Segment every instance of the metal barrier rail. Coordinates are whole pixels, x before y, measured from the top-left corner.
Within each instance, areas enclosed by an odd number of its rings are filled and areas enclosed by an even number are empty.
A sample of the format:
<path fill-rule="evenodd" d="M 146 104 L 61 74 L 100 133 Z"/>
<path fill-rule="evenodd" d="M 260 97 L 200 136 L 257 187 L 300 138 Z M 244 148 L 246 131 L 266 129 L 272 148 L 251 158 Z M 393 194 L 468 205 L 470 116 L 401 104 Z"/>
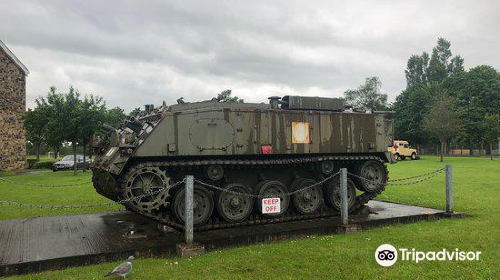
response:
<path fill-rule="evenodd" d="M 398 179 L 391 181 L 390 180 L 386 183 L 383 183 L 365 178 L 355 174 L 348 172 L 346 173 L 351 176 L 370 183 L 381 185 L 389 185 L 396 186 L 417 184 L 430 179 L 445 171 L 447 167 L 445 167 L 423 174 L 402 179 Z M 397 181 L 401 182 L 402 181 L 406 181 L 417 178 L 421 178 L 419 177 L 425 177 L 423 178 L 418 180 L 405 183 L 393 183 L 391 182 Z"/>
<path fill-rule="evenodd" d="M 194 182 L 207 187 L 233 194 L 237 195 L 241 195 L 254 198 L 267 198 L 268 196 L 259 195 L 250 193 L 245 193 L 228 190 L 224 188 L 209 184 L 196 179 L 194 179 Z M 315 187 L 321 185 L 331 179 L 339 175 L 340 171 L 336 173 L 335 173 L 324 179 L 308 186 L 283 194 L 286 196 L 290 196 L 307 189 Z"/>
<path fill-rule="evenodd" d="M 392 182 L 405 181 L 413 179 L 427 176 L 433 174 L 437 172 L 441 172 L 445 170 L 446 167 L 445 167 L 432 171 L 422 174 L 414 176 L 398 179 L 388 180 L 388 182 Z"/>
<path fill-rule="evenodd" d="M 7 179 L 0 177 L 0 183 L 6 183 L 13 184 L 30 186 L 35 187 L 50 187 L 48 188 L 65 187 L 79 186 L 93 183 L 92 181 L 78 182 L 79 183 L 67 184 L 53 185 L 37 184 L 29 182 L 20 182 Z M 403 178 L 398 179 L 388 180 L 387 185 L 407 185 L 403 183 L 391 183 L 394 182 L 399 182 L 406 181 L 418 178 L 426 177 L 422 180 L 415 181 L 408 184 L 415 184 L 424 181 L 433 177 L 437 175 L 436 173 L 444 172 L 445 167 L 437 170 L 414 176 Z M 202 185 L 223 191 L 227 191 L 222 188 L 212 185 L 203 182 L 195 179 L 196 182 Z M 306 187 L 305 188 L 313 187 L 325 182 L 330 179 L 334 176 L 340 174 L 340 171 L 326 178 L 319 183 Z M 379 183 L 348 172 L 349 175 L 370 182 L 375 183 Z M 287 193 L 286 195 L 292 195 L 304 189 L 301 189 L 294 192 Z M 257 198 L 259 196 L 252 196 Z M 239 194 L 238 192 L 234 194 Z"/>
<path fill-rule="evenodd" d="M 186 182 L 186 177 L 184 179 L 173 184 L 165 187 L 153 192 L 145 194 L 132 198 L 118 201 L 99 204 L 81 205 L 74 206 L 66 205 L 60 205 L 56 206 L 35 204 L 20 203 L 20 202 L 0 200 L 0 205 L 7 205 L 32 208 L 51 209 L 75 209 L 92 208 L 112 205 L 121 204 L 141 199 L 148 196 L 155 195 L 167 189 L 169 189 Z M 371 180 L 349 172 L 347 172 L 348 175 L 371 183 L 383 185 L 410 185 L 420 183 L 429 179 L 445 171 L 446 167 L 422 174 L 401 179 L 397 179 L 383 183 Z M 266 198 L 267 196 L 249 193 L 245 193 L 228 190 L 227 189 L 206 183 L 197 179 L 193 179 L 195 183 L 217 190 L 226 192 L 237 195 L 241 195 L 256 198 Z M 290 196 L 307 189 L 321 185 L 329 180 L 330 180 L 341 174 L 341 170 L 327 177 L 322 180 L 310 185 L 284 194 L 286 196 Z M 74 186 L 86 184 L 89 182 L 64 185 L 38 185 L 30 183 L 20 183 L 2 178 L 0 178 L 0 182 L 14 183 L 18 184 L 42 187 L 55 187 Z M 393 182 L 401 182 L 410 180 L 416 178 L 423 178 L 418 180 L 404 183 L 390 183 Z"/>
<path fill-rule="evenodd" d="M 420 183 L 438 175 L 438 174 L 443 172 L 446 168 L 442 168 L 423 174 L 401 179 L 397 179 L 392 181 L 389 180 L 387 183 L 383 183 L 376 181 L 371 180 L 349 172 L 347 172 L 348 175 L 359 179 L 368 182 L 381 185 L 410 185 Z M 194 178 L 194 182 L 204 186 L 217 190 L 237 195 L 241 195 L 250 197 L 255 198 L 264 198 L 267 196 L 256 195 L 258 194 L 245 193 L 228 190 L 227 189 L 210 184 L 204 182 Z M 289 196 L 290 196 L 306 189 L 314 187 L 320 185 L 337 176 L 342 173 L 340 171 L 326 178 L 311 185 L 283 194 Z M 405 183 L 391 183 L 394 182 L 405 181 L 421 177 L 425 177 L 418 180 Z"/>

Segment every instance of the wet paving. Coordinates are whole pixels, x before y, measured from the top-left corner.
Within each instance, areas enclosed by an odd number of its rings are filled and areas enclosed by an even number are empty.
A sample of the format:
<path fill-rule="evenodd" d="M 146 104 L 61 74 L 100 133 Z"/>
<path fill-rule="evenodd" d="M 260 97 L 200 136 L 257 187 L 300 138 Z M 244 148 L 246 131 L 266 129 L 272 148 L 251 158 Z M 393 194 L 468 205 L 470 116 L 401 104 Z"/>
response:
<path fill-rule="evenodd" d="M 157 224 L 139 215 L 125 211 L 111 213 L 102 213 L 23 219 L 0 221 L 0 276 L 30 273 L 88 264 L 125 259 L 132 254 L 139 258 L 152 257 L 174 256 L 176 244 L 183 242 L 183 233 Z M 243 228 L 220 229 L 203 232 L 195 232 L 195 242 L 203 244 L 208 251 L 228 247 L 312 235 L 344 233 L 338 216 L 311 220 L 295 221 L 273 224 L 247 226 Z M 379 201 L 369 201 L 370 215 L 350 217 L 350 223 L 356 224 L 362 230 L 374 227 L 425 220 L 434 220 L 448 216 L 442 211 L 433 209 Z"/>

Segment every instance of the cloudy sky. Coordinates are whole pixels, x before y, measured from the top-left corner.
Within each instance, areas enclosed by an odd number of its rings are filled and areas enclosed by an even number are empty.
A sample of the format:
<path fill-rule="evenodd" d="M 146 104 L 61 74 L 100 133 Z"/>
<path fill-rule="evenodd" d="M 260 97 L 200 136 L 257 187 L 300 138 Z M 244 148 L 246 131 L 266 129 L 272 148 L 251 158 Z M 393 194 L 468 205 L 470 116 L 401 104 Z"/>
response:
<path fill-rule="evenodd" d="M 0 37 L 27 67 L 31 72 L 27 80 L 27 103 L 31 108 L 36 97 L 45 93 L 51 84 L 64 91 L 70 84 L 84 93 L 103 95 L 110 107 L 119 106 L 129 110 L 147 103 L 160 104 L 164 100 L 170 104 L 183 95 L 187 101 L 207 99 L 228 88 L 248 102 L 261 102 L 271 95 L 297 94 L 327 96 L 341 96 L 346 89 L 357 87 L 368 76 L 379 76 L 392 101 L 405 86 L 404 70 L 409 55 L 431 50 L 439 36 L 451 41 L 453 54 L 461 54 L 467 68 L 486 63 L 500 69 L 500 1 L 494 1 L 276 1 L 83 1 L 48 1 L 0 0 Z"/>

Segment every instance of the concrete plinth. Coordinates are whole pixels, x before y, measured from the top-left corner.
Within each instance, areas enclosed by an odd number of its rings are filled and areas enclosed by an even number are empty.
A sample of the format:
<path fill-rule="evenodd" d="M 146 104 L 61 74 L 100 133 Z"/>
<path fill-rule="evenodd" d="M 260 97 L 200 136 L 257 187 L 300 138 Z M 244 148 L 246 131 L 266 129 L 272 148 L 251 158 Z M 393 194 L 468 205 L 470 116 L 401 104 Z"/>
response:
<path fill-rule="evenodd" d="M 354 224 L 348 224 L 346 225 L 341 225 L 339 229 L 339 233 L 350 234 L 355 233 L 359 231 L 362 231 L 362 227 L 360 225 Z"/>
<path fill-rule="evenodd" d="M 441 213 L 441 215 L 447 218 L 454 219 L 460 218 L 464 218 L 465 216 L 465 214 L 461 212 L 445 212 Z"/>
<path fill-rule="evenodd" d="M 197 243 L 188 244 L 184 243 L 180 243 L 176 245 L 176 251 L 178 256 L 183 257 L 194 257 L 202 254 L 205 253 L 205 248 L 203 244 Z"/>

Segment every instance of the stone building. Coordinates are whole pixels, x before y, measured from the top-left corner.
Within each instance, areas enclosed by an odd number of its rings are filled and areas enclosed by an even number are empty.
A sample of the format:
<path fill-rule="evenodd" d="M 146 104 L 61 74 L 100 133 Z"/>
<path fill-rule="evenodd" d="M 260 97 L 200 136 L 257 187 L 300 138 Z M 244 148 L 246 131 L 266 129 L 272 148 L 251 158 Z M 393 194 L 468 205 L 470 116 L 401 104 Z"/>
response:
<path fill-rule="evenodd" d="M 24 126 L 22 121 L 22 117 L 26 107 L 26 77 L 30 72 L 7 47 L 0 39 L 0 170 L 12 170 L 24 168 L 26 159 L 26 142 Z"/>

